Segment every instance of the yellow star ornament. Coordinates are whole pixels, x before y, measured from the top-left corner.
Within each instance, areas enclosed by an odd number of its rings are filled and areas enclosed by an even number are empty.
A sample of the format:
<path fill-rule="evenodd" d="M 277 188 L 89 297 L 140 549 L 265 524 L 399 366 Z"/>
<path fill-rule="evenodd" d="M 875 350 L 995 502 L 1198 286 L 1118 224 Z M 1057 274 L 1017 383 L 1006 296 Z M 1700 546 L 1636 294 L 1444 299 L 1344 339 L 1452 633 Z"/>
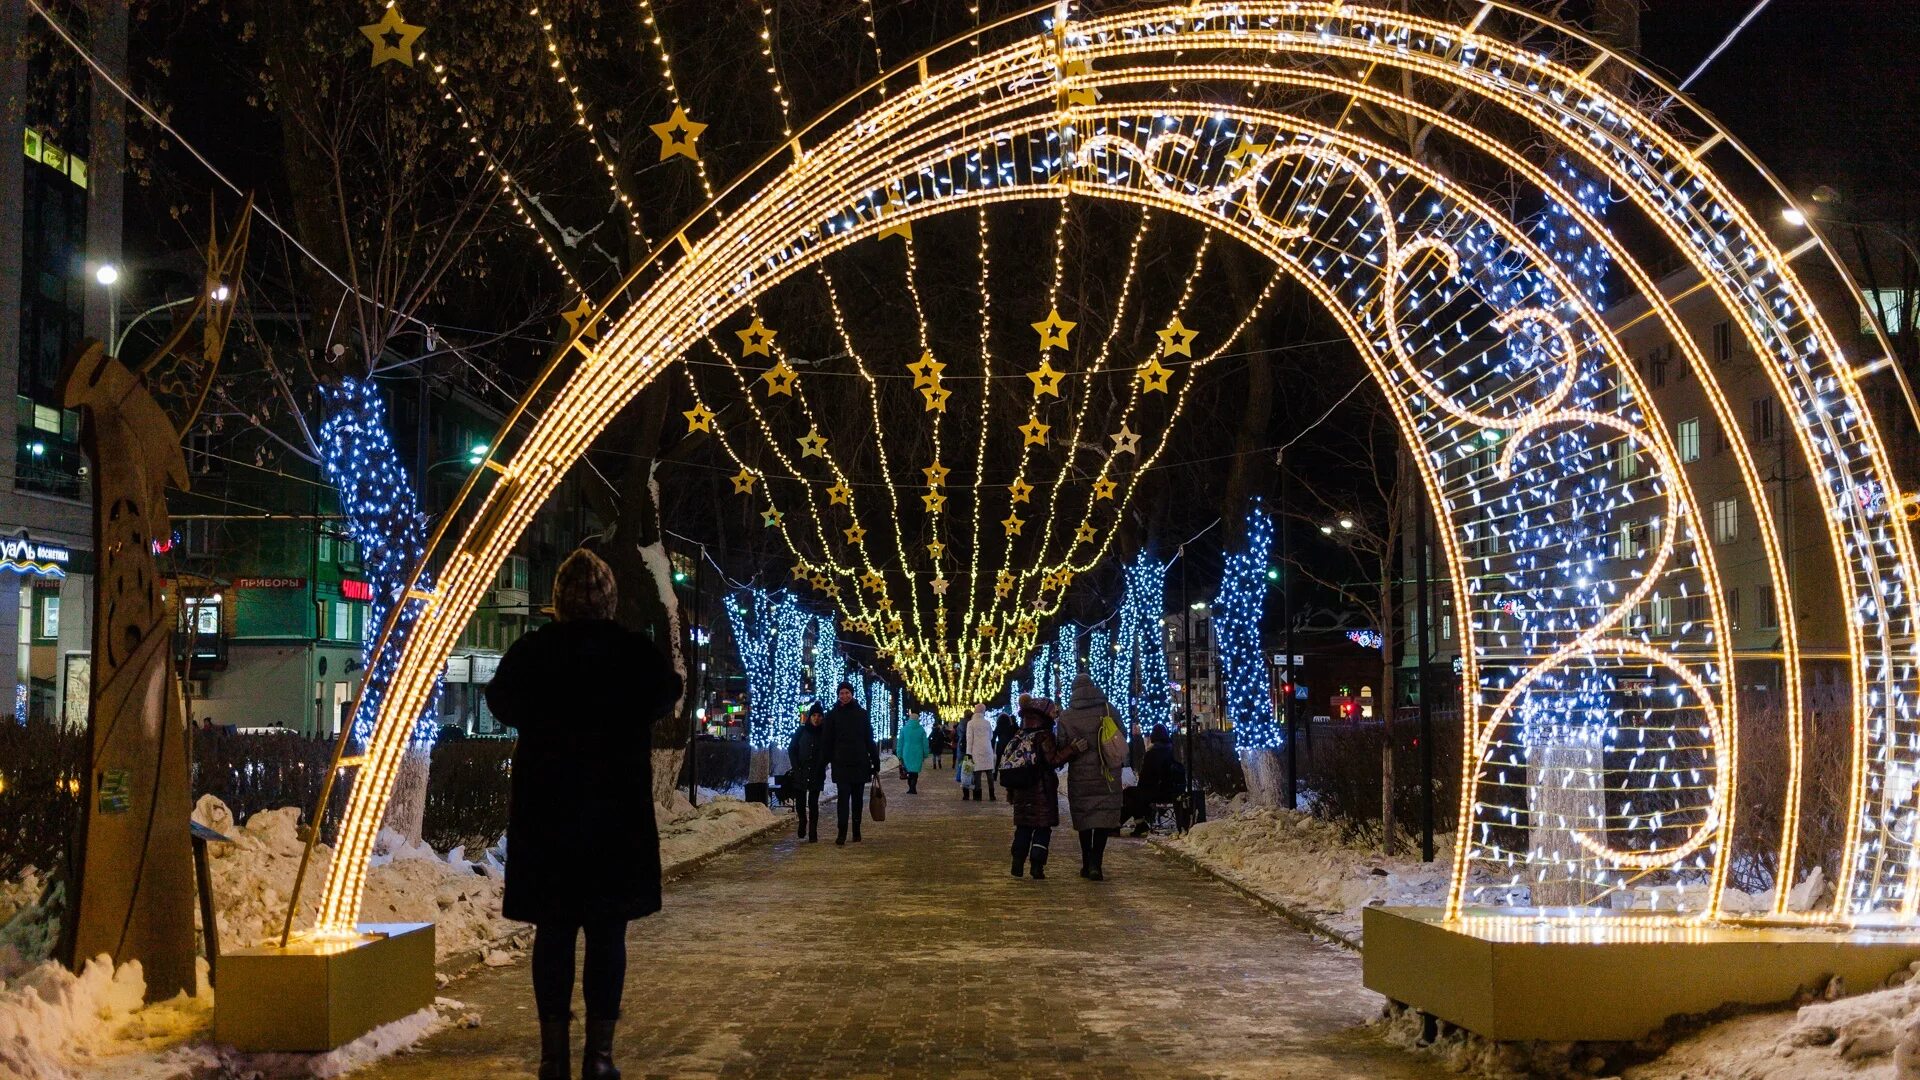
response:
<path fill-rule="evenodd" d="M 1006 598 L 1011 592 L 1013 588 L 1013 581 L 1003 579 L 996 584 L 994 590 L 997 598 Z"/>
<path fill-rule="evenodd" d="M 701 403 L 697 403 L 694 409 L 684 411 L 683 415 L 688 421 L 688 434 L 705 431 L 709 432 L 713 431 L 712 422 L 718 415 Z"/>
<path fill-rule="evenodd" d="M 1120 432 L 1110 437 L 1114 445 L 1113 454 L 1130 453 L 1137 454 L 1141 435 L 1132 431 L 1129 426 L 1123 424 Z"/>
<path fill-rule="evenodd" d="M 1173 370 L 1161 364 L 1157 356 L 1138 369 L 1138 377 L 1142 383 L 1143 392 L 1156 393 L 1166 393 Z"/>
<path fill-rule="evenodd" d="M 779 359 L 776 364 L 761 375 L 760 379 L 768 384 L 768 396 L 783 395 L 792 396 L 793 387 L 797 379 L 797 372 L 788 365 L 784 359 Z"/>
<path fill-rule="evenodd" d="M 1113 498 L 1117 490 L 1117 483 L 1110 478 L 1102 477 L 1093 482 L 1093 496 L 1096 501 Z"/>
<path fill-rule="evenodd" d="M 1243 135 L 1239 143 L 1227 156 L 1227 160 L 1237 168 L 1243 169 L 1272 149 L 1271 144 L 1256 143 Z"/>
<path fill-rule="evenodd" d="M 930 513 L 940 513 L 948 496 L 935 492 L 931 492 L 922 496 L 926 511 Z"/>
<path fill-rule="evenodd" d="M 980 637 L 992 637 L 995 632 L 994 626 L 990 623 L 982 623 L 978 625 L 977 632 Z"/>
<path fill-rule="evenodd" d="M 950 470 L 937 462 L 933 465 L 922 470 L 926 478 L 929 487 L 938 487 L 942 486 Z"/>
<path fill-rule="evenodd" d="M 756 314 L 748 328 L 735 332 L 742 342 L 742 356 L 753 355 L 772 356 L 770 347 L 777 334 L 777 330 L 767 328 L 760 317 Z"/>
<path fill-rule="evenodd" d="M 848 504 L 851 493 L 850 486 L 842 481 L 828 489 L 829 505 Z"/>
<path fill-rule="evenodd" d="M 792 579 L 801 581 L 808 580 L 810 572 L 810 568 L 803 563 L 797 563 L 793 568 L 792 575 Z"/>
<path fill-rule="evenodd" d="M 1032 445 L 1045 445 L 1047 434 L 1050 429 L 1050 425 L 1042 423 L 1036 417 L 1032 417 L 1027 424 L 1023 425 L 1018 429 L 1023 436 L 1023 446 Z"/>
<path fill-rule="evenodd" d="M 1015 504 L 1030 502 L 1030 496 L 1034 489 L 1032 485 L 1021 479 L 1016 479 L 1010 487 L 1011 496 L 1010 503 Z"/>
<path fill-rule="evenodd" d="M 925 351 L 917 362 L 906 365 L 907 369 L 914 377 L 914 388 L 919 389 L 938 386 L 941 373 L 946 365 L 936 360 L 931 351 Z"/>
<path fill-rule="evenodd" d="M 935 594 L 944 597 L 949 589 L 950 582 L 942 576 L 931 580 L 930 584 Z"/>
<path fill-rule="evenodd" d="M 890 202 L 880 204 L 877 210 L 876 219 L 886 222 L 876 235 L 877 240 L 896 236 L 908 240 L 912 239 L 912 222 L 906 217 L 906 204 Z"/>
<path fill-rule="evenodd" d="M 1076 529 L 1076 541 L 1080 543 L 1089 543 L 1095 539 L 1096 531 L 1093 525 L 1089 522 L 1084 522 Z"/>
<path fill-rule="evenodd" d="M 852 544 L 859 544 L 863 542 L 866 532 L 864 528 L 857 524 L 844 529 L 847 543 Z"/>
<path fill-rule="evenodd" d="M 1016 513 L 1010 513 L 1009 517 L 1001 522 L 1008 536 L 1019 536 L 1025 523 Z"/>
<path fill-rule="evenodd" d="M 756 473 L 744 468 L 739 472 L 731 477 L 734 493 L 741 494 L 751 494 L 758 479 Z"/>
<path fill-rule="evenodd" d="M 797 440 L 802 450 L 802 457 L 810 456 L 824 458 L 827 444 L 826 438 L 821 435 L 816 427 L 810 430 L 809 434 Z"/>
<path fill-rule="evenodd" d="M 584 340 L 593 340 L 597 338 L 597 320 L 593 316 L 593 305 L 587 297 L 582 296 L 577 307 L 562 313 L 562 317 L 567 324 L 570 335 L 578 334 Z"/>
<path fill-rule="evenodd" d="M 1078 324 L 1064 320 L 1055 307 L 1044 321 L 1029 324 L 1041 336 L 1040 348 L 1044 350 L 1053 347 L 1070 350 L 1069 334 Z"/>
<path fill-rule="evenodd" d="M 926 545 L 927 550 L 931 558 L 936 560 L 940 558 L 945 550 L 945 545 L 941 542 L 937 540 Z"/>
<path fill-rule="evenodd" d="M 763 514 L 763 522 L 766 527 L 778 527 L 781 523 L 784 516 L 783 512 L 776 509 L 770 509 Z"/>
<path fill-rule="evenodd" d="M 932 385 L 921 389 L 926 402 L 925 411 L 944 413 L 947 400 L 951 397 L 952 392 L 937 385 Z"/>
<path fill-rule="evenodd" d="M 1176 314 L 1169 327 L 1155 334 L 1162 340 L 1162 356 L 1182 355 L 1192 357 L 1191 345 L 1199 331 L 1186 328 Z"/>
<path fill-rule="evenodd" d="M 677 106 L 668 121 L 649 126 L 661 141 L 660 160 L 665 161 L 675 156 L 683 156 L 698 162 L 697 140 L 708 125 L 692 121 L 682 106 Z"/>
<path fill-rule="evenodd" d="M 1034 395 L 1036 399 L 1045 396 L 1060 397 L 1059 389 L 1065 374 L 1050 367 L 1050 358 L 1043 356 L 1041 366 L 1027 375 L 1034 385 Z"/>
<path fill-rule="evenodd" d="M 861 579 L 862 586 L 876 593 L 883 590 L 885 585 L 884 576 L 877 571 L 871 570 Z"/>
<path fill-rule="evenodd" d="M 413 46 L 424 30 L 423 26 L 406 23 L 395 6 L 389 5 L 378 22 L 360 26 L 360 32 L 371 42 L 373 49 L 370 67 L 378 67 L 389 61 L 397 61 L 411 68 L 414 64 Z"/>

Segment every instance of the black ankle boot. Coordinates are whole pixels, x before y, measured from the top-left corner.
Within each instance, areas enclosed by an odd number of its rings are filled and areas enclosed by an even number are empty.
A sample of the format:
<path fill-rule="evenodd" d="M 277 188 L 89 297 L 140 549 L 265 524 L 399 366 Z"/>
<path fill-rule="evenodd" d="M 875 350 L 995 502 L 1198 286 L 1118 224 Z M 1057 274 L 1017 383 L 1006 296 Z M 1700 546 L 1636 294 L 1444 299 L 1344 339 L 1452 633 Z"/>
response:
<path fill-rule="evenodd" d="M 1024 877 L 1024 869 L 1026 861 L 1024 857 L 1016 857 L 1012 863 L 1010 872 L 1012 877 L 1019 878 Z"/>
<path fill-rule="evenodd" d="M 617 1020 L 588 1018 L 585 1027 L 585 1039 L 582 1058 L 581 1080 L 620 1080 L 621 1074 L 612 1059 L 612 1047 Z"/>
<path fill-rule="evenodd" d="M 541 1049 L 537 1080 L 571 1080 L 570 1033 L 570 1018 L 552 1021 L 541 1021 L 539 1027 Z"/>

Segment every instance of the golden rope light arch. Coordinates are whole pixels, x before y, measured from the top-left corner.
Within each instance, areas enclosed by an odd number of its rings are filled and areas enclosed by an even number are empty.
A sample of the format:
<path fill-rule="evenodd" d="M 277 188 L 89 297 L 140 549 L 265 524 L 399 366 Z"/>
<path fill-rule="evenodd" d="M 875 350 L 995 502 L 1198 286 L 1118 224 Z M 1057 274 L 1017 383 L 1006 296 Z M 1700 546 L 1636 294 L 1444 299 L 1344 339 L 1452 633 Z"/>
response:
<path fill-rule="evenodd" d="M 1666 425 L 1612 332 L 1552 258 L 1474 194 L 1339 125 L 1249 103 L 1274 90 L 1336 92 L 1427 121 L 1561 201 L 1556 180 L 1505 141 L 1343 71 L 1395 69 L 1502 110 L 1617 191 L 1688 261 L 1760 360 L 1815 483 L 1848 616 L 1853 746 L 1840 885 L 1832 910 L 1798 918 L 1862 922 L 1913 919 L 1916 907 L 1913 785 L 1889 781 L 1920 772 L 1912 598 L 1917 563 L 1884 445 L 1855 382 L 1889 373 L 1846 357 L 1794 270 L 1818 243 L 1782 250 L 1702 159 L 1716 152 L 1763 182 L 1772 180 L 1710 119 L 1690 111 L 1656 124 L 1594 78 L 1603 67 L 1645 90 L 1667 87 L 1588 39 L 1493 2 L 1461 26 L 1342 3 L 1247 2 L 1174 5 L 1036 27 L 1049 8 L 1008 19 L 920 57 L 847 99 L 729 187 L 598 306 L 612 321 L 593 344 L 575 335 L 528 394 L 545 409 L 521 437 L 522 402 L 433 543 L 435 590 L 408 594 L 419 615 L 361 758 L 322 904 L 322 932 L 353 928 L 370 851 L 412 722 L 452 644 L 531 515 L 619 408 L 663 369 L 789 276 L 901 222 L 1018 199 L 1113 198 L 1192 217 L 1261 251 L 1339 320 L 1387 393 L 1442 524 L 1438 535 L 1468 635 L 1465 775 L 1449 915 L 1489 906 L 1563 907 L 1562 920 L 1624 895 L 1656 923 L 1717 916 L 1735 812 L 1780 814 L 1782 874 L 1792 874 L 1798 825 L 1799 715 L 1787 724 L 1793 777 L 1783 807 L 1735 807 L 1739 720 L 1714 557 Z M 1610 505 L 1660 507 L 1658 543 L 1573 585 L 1553 587 L 1551 559 L 1573 540 L 1532 541 L 1517 519 L 1575 508 L 1600 483 Z M 1669 329 L 1731 432 L 1726 396 L 1645 267 L 1566 196 L 1564 201 Z M 1704 596 L 1704 616 L 1662 635 L 1626 633 L 1640 604 L 1657 595 Z M 1746 446 L 1735 454 L 1752 505 L 1770 505 Z M 1784 601 L 1780 539 L 1762 514 L 1765 557 Z M 1549 828 L 1546 796 L 1567 790 L 1589 799 Z M 1782 618 L 1791 710 L 1798 708 L 1791 613 Z M 1023 34 L 997 50 L 968 47 L 985 31 Z M 1541 462 L 1571 448 L 1572 464 L 1549 476 Z M 1493 32 L 1502 25 L 1527 28 L 1527 48 Z M 1499 257 L 1464 274 L 1461 257 L 1477 251 Z M 1562 835 L 1571 845 L 1546 850 L 1538 834 Z M 1259 149 L 1235 158 L 1228 136 Z"/>

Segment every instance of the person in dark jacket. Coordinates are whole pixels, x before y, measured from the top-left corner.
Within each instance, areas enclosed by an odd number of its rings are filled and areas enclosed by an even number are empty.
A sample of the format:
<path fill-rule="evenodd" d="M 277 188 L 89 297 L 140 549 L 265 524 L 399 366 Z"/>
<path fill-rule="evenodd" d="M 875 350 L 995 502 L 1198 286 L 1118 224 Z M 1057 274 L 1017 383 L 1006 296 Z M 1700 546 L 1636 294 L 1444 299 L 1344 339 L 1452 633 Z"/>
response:
<path fill-rule="evenodd" d="M 933 768 L 942 768 L 943 759 L 950 741 L 947 726 L 944 722 L 936 722 L 929 741 L 929 748 L 932 758 Z"/>
<path fill-rule="evenodd" d="M 613 573 L 601 559 L 582 549 L 564 560 L 552 585 L 555 621 L 523 636 L 507 650 L 484 694 L 495 716 L 520 733 L 512 764 L 503 916 L 535 924 L 531 970 L 541 1035 L 540 1080 L 569 1080 L 570 1028 L 576 942 L 584 930 L 585 1045 L 580 1076 L 585 1080 L 619 1080 L 611 1052 L 625 976 L 627 924 L 661 909 L 661 862 L 652 793 L 651 728 L 680 698 L 683 680 L 648 638 L 613 622 L 617 596 Z"/>
<path fill-rule="evenodd" d="M 1175 805 L 1177 825 L 1182 832 L 1186 830 L 1184 806 L 1179 801 L 1185 786 L 1185 771 L 1174 754 L 1170 732 L 1165 724 L 1155 723 L 1151 729 L 1138 784 L 1126 790 L 1127 806 L 1126 816 L 1136 820 L 1134 836 L 1144 836 L 1149 830 L 1153 806 L 1167 804 Z"/>
<path fill-rule="evenodd" d="M 860 843 L 865 784 L 879 772 L 879 754 L 867 711 L 855 702 L 851 684 L 842 681 L 838 689 L 838 702 L 825 718 L 822 741 L 837 789 L 837 846 L 846 844 L 850 818 L 853 842 Z"/>
<path fill-rule="evenodd" d="M 819 800 L 824 783 L 827 765 L 822 726 L 825 715 L 817 702 L 810 705 L 789 742 L 790 781 L 796 787 L 797 836 L 810 842 L 818 842 Z"/>
<path fill-rule="evenodd" d="M 1052 718 L 1042 701 L 1024 702 L 1020 711 L 1022 728 L 1009 742 L 1001 760 L 1024 758 L 1026 745 L 1031 744 L 1033 764 L 1024 767 L 1032 773 L 1007 787 L 1009 801 L 1012 805 L 1015 827 L 1012 848 L 1011 876 L 1021 877 L 1030 860 L 1032 879 L 1044 880 L 1052 829 L 1059 824 L 1058 792 L 1059 780 L 1056 770 L 1084 749 L 1084 745 L 1061 746 L 1055 738 Z"/>

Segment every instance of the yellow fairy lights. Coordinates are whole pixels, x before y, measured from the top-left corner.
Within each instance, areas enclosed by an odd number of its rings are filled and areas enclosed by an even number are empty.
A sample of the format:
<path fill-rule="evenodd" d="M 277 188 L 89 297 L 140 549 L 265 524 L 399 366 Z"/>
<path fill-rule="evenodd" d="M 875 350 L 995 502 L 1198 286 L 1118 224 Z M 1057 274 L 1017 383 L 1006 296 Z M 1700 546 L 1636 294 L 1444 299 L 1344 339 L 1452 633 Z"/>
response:
<path fill-rule="evenodd" d="M 1468 743 L 1451 905 L 1573 896 L 1556 918 L 1578 919 L 1579 904 L 1626 903 L 1651 922 L 1711 916 L 1725 881 L 1739 717 L 1730 693 L 1720 581 L 1666 427 L 1616 341 L 1550 258 L 1469 194 L 1340 130 L 1217 100 L 1138 102 L 1121 93 L 1064 103 L 1066 90 L 1257 85 L 1349 94 L 1444 127 L 1398 80 L 1340 81 L 1298 56 L 1380 68 L 1506 105 L 1633 204 L 1705 279 L 1774 388 L 1823 510 L 1847 612 L 1855 732 L 1847 806 L 1822 809 L 1853 823 L 1831 920 L 1908 921 L 1920 899 L 1912 839 L 1894 826 L 1914 811 L 1912 786 L 1889 782 L 1920 767 L 1912 601 L 1895 583 L 1917 580 L 1912 538 L 1891 511 L 1902 495 L 1848 360 L 1781 249 L 1673 130 L 1713 130 L 1702 117 L 1667 128 L 1533 40 L 1523 49 L 1484 30 L 1377 9 L 1241 0 L 1101 16 L 961 62 L 879 104 L 838 131 L 798 135 L 812 144 L 740 207 L 701 219 L 705 233 L 648 261 L 648 278 L 584 366 L 554 365 L 530 393 L 552 402 L 487 488 L 467 487 L 478 506 L 436 537 L 438 583 L 409 638 L 352 791 L 321 911 L 324 929 L 352 927 L 373 840 L 412 722 L 460 631 L 533 512 L 618 409 L 690 344 L 687 326 L 713 326 L 782 280 L 883 227 L 841 193 L 903 187 L 952 209 L 1018 198 L 1109 197 L 1193 217 L 1256 248 L 1326 305 L 1383 384 L 1442 522 L 1437 537 L 1463 623 Z M 1498 584 L 1506 559 L 1540 557 L 1514 528 L 1522 509 L 1553 497 L 1539 461 L 1571 433 L 1590 440 L 1578 465 L 1595 477 L 1630 444 L 1645 465 L 1602 486 L 1628 514 L 1664 507 L 1660 533 L 1619 580 L 1630 605 L 1551 609 Z M 1534 742 L 1517 741 L 1537 702 L 1567 701 L 1591 672 L 1649 682 L 1645 705 L 1607 704 L 1639 765 L 1595 765 L 1590 745 L 1551 729 Z M 1508 253 L 1531 274 L 1533 295 L 1491 306 L 1450 266 L 1446 248 Z M 953 163 L 1011 140 L 1054 138 L 1060 147 L 978 186 Z M 1562 791 L 1589 792 L 1610 767 L 1637 787 L 1526 837 L 1530 819 L 1550 820 Z M 1561 396 L 1573 370 L 1552 360 L 1576 350 L 1627 390 L 1602 410 L 1590 385 Z M 1032 640 L 1034 617 L 998 616 L 960 625 L 987 649 Z M 1423 320 L 1447 301 L 1477 305 L 1486 321 L 1454 339 Z M 1555 36 L 1644 82 L 1628 62 L 1507 8 L 1510 22 Z M 1460 143 L 1509 163 L 1524 160 L 1504 143 L 1453 121 Z M 1522 361 L 1494 360 L 1474 332 L 1525 344 Z M 1682 601 L 1700 614 L 1642 625 L 1642 613 Z M 1142 456 L 1142 436 L 1123 422 L 1111 454 Z M 1264 51 L 1279 63 L 1211 64 L 1197 58 Z M 1040 324 L 1041 348 L 1065 348 L 1070 327 Z M 1673 737 L 1683 762 L 1657 762 L 1652 738 Z M 1617 264 L 1638 281 L 1645 272 L 1600 231 Z M 1065 87 L 1060 49 L 1090 66 Z M 884 594 L 876 603 L 891 634 L 905 623 Z M 1016 574 L 995 579 L 996 600 L 1016 600 Z M 1378 226 L 1410 205 L 1400 236 Z M 1741 466 L 1753 506 L 1765 498 Z"/>

